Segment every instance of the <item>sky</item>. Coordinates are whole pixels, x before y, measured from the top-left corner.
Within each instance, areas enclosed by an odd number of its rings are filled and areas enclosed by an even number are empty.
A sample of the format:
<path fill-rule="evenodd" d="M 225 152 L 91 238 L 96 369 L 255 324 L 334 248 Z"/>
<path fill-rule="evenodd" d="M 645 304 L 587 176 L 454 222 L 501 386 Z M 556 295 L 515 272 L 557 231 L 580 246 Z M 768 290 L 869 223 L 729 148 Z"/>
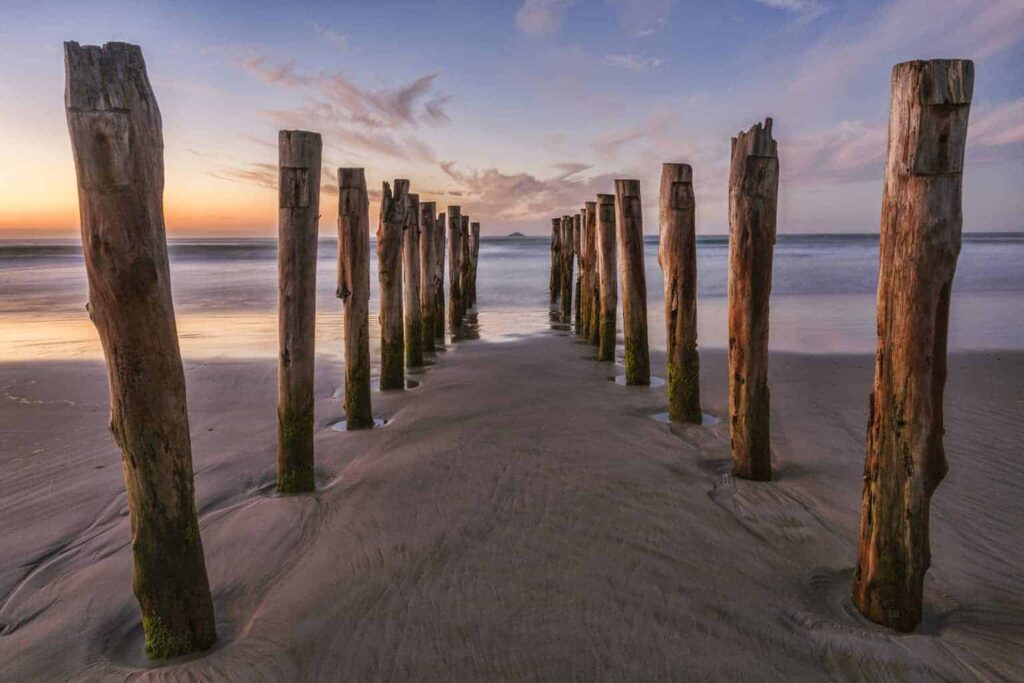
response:
<path fill-rule="evenodd" d="M 1024 223 L 1024 0 L 456 0 L 292 2 L 0 0 L 0 238 L 71 237 L 79 231 L 76 183 L 63 105 L 64 73 L 62 42 L 141 44 L 163 119 L 166 164 L 165 219 L 171 236 L 276 235 L 277 131 L 285 127 L 319 131 L 324 139 L 321 235 L 332 233 L 337 214 L 336 168 L 364 166 L 371 191 L 371 225 L 375 225 L 381 181 L 407 177 L 422 201 L 459 205 L 490 234 L 548 234 L 551 217 L 576 211 L 599 192 L 611 193 L 615 177 L 641 179 L 647 233 L 657 233 L 657 187 L 662 162 L 686 162 L 694 166 L 698 234 L 727 233 L 727 185 L 730 137 L 769 116 L 773 118 L 781 165 L 779 233 L 878 232 L 891 67 L 908 59 L 971 58 L 977 71 L 964 170 L 964 231 L 1020 231 Z"/>

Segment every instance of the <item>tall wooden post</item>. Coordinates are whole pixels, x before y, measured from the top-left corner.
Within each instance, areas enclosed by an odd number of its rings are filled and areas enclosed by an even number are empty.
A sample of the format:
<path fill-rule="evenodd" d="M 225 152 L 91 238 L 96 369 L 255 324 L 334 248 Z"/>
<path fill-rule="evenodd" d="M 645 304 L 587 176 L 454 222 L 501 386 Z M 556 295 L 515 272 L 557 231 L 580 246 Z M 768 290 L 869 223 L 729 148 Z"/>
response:
<path fill-rule="evenodd" d="M 477 303 L 477 280 L 480 245 L 480 222 L 470 222 L 470 240 L 471 246 L 470 251 L 471 265 L 471 269 L 469 305 L 475 307 Z"/>
<path fill-rule="evenodd" d="M 380 386 L 382 390 L 405 389 L 404 368 L 404 323 L 403 319 L 402 268 L 403 235 L 408 223 L 409 201 L 409 180 L 395 179 L 394 184 L 394 195 L 387 182 L 383 182 L 379 224 L 377 234 L 378 270 L 380 290 L 381 357 Z"/>
<path fill-rule="evenodd" d="M 615 361 L 617 327 L 617 259 L 615 201 L 615 196 L 610 194 L 598 194 L 596 206 L 596 229 L 600 307 L 599 320 L 599 340 L 598 361 Z"/>
<path fill-rule="evenodd" d="M 930 498 L 948 470 L 943 447 L 943 395 L 947 369 L 947 338 L 951 289 L 961 241 L 961 188 L 965 142 L 975 69 L 969 60 L 933 60 L 901 63 L 893 68 L 887 157 L 880 231 L 880 261 L 877 300 L 878 343 L 868 429 L 857 568 L 853 583 L 853 602 L 867 618 L 902 631 L 912 631 L 921 620 L 923 579 L 930 564 L 929 521 Z"/>
<path fill-rule="evenodd" d="M 423 323 L 420 294 L 421 273 L 420 254 L 420 203 L 418 194 L 409 194 L 409 209 L 406 228 L 403 241 L 403 270 L 404 284 L 403 288 L 404 330 L 406 359 L 407 368 L 418 368 L 424 366 L 423 349 Z"/>
<path fill-rule="evenodd" d="M 588 342 L 595 346 L 599 345 L 600 339 L 600 295 L 598 269 L 598 252 L 596 218 L 596 202 L 585 202 L 583 221 L 584 264 L 586 275 L 584 283 L 586 293 L 584 310 L 585 322 L 585 336 Z"/>
<path fill-rule="evenodd" d="M 580 225 L 580 250 L 577 261 L 579 272 L 578 280 L 580 284 L 579 297 L 579 335 L 585 340 L 589 340 L 590 307 L 589 274 L 587 269 L 588 263 L 586 258 L 588 249 L 587 236 L 587 224 L 586 207 L 584 206 L 580 214 L 581 218 Z"/>
<path fill-rule="evenodd" d="M 620 263 L 625 354 L 625 377 L 627 385 L 650 385 L 650 366 L 648 340 L 647 307 L 642 215 L 642 206 L 639 180 L 627 179 L 616 179 L 615 184 L 616 196 L 618 249 L 621 256 Z"/>
<path fill-rule="evenodd" d="M 100 47 L 68 42 L 65 46 L 66 85 L 65 106 L 77 177 L 83 250 L 89 286 L 88 312 L 98 331 L 107 363 L 111 409 L 110 428 L 122 454 L 128 506 L 131 521 L 134 568 L 133 586 L 141 611 L 148 655 L 159 659 L 207 649 L 216 641 L 214 614 L 195 507 L 192 461 L 185 384 L 173 310 L 162 201 L 164 181 L 162 122 L 139 46 L 113 42 Z"/>
<path fill-rule="evenodd" d="M 772 121 L 769 117 L 763 125 L 757 124 L 733 139 L 729 194 L 728 351 L 731 448 L 735 475 L 763 482 L 771 479 L 769 424 L 768 354 L 769 302 L 772 280 L 772 265 L 775 236 L 779 169 L 776 143 L 771 135 Z"/>
<path fill-rule="evenodd" d="M 461 234 L 461 207 L 451 204 L 448 208 L 448 250 L 449 272 L 448 309 L 449 323 L 453 336 L 462 323 L 461 262 L 462 253 Z"/>
<path fill-rule="evenodd" d="M 552 223 L 550 248 L 551 254 L 551 262 L 549 288 L 550 302 L 552 306 L 559 301 L 561 293 L 561 218 L 552 218 Z"/>
<path fill-rule="evenodd" d="M 370 256 L 369 235 L 369 203 L 364 168 L 339 168 L 337 172 L 339 192 L 338 240 L 338 277 L 336 294 L 344 303 L 344 344 L 346 429 L 350 430 L 367 429 L 374 427 L 371 402 L 371 365 L 369 339 Z"/>
<path fill-rule="evenodd" d="M 469 306 L 469 300 L 471 272 L 471 250 L 470 223 L 468 215 L 461 215 L 460 238 L 461 250 L 460 269 L 461 317 L 464 319 Z"/>
<path fill-rule="evenodd" d="M 322 137 L 317 133 L 301 131 L 280 131 L 279 136 L 279 242 L 278 246 L 279 318 L 278 427 L 278 491 L 284 493 L 310 492 L 315 489 L 313 436 L 314 424 L 315 329 L 316 278 Z"/>
<path fill-rule="evenodd" d="M 669 419 L 677 422 L 702 423 L 702 413 L 700 404 L 699 359 L 697 345 L 695 200 L 692 181 L 692 168 L 689 164 L 665 163 L 663 167 L 659 199 L 660 237 L 658 258 L 664 275 L 664 298 L 667 340 L 667 391 L 669 402 Z"/>
<path fill-rule="evenodd" d="M 582 221 L 579 213 L 571 216 L 572 221 L 573 241 L 573 249 L 576 271 L 574 304 L 575 302 L 574 315 L 574 321 L 575 333 L 582 336 L 581 319 L 582 268 L 581 257 L 582 252 L 581 245 Z"/>
<path fill-rule="evenodd" d="M 435 256 L 434 277 L 435 299 L 434 335 L 436 339 L 442 340 L 442 350 L 444 345 L 445 329 L 446 302 L 444 288 L 446 257 L 446 214 L 442 212 L 438 214 L 435 224 Z"/>
<path fill-rule="evenodd" d="M 436 294 L 434 269 L 436 268 L 436 202 L 422 202 L 420 210 L 420 239 L 419 244 L 420 266 L 420 306 L 422 314 L 421 333 L 423 351 L 431 352 L 435 351 L 435 328 Z"/>
<path fill-rule="evenodd" d="M 566 215 L 561 219 L 560 236 L 561 278 L 561 290 L 560 294 L 561 306 L 561 321 L 568 324 L 572 322 L 572 308 L 574 283 L 573 270 L 574 251 L 573 246 L 573 221 L 571 216 Z"/>

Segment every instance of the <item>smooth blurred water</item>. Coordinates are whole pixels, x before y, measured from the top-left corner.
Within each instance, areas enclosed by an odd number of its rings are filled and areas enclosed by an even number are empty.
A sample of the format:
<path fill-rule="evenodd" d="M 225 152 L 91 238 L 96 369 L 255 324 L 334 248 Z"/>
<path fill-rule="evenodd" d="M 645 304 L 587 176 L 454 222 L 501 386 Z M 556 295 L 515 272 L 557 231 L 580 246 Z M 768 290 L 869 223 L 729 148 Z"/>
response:
<path fill-rule="evenodd" d="M 779 236 L 775 252 L 771 309 L 771 345 L 773 349 L 814 353 L 843 352 L 873 353 L 875 342 L 875 293 L 879 238 L 871 235 Z M 240 240 L 175 240 L 170 244 L 172 280 L 183 355 L 193 358 L 272 356 L 276 353 L 276 241 L 271 239 Z M 46 242 L 0 241 L 0 359 L 100 357 L 98 339 L 84 311 L 87 289 L 80 244 L 70 240 Z M 950 345 L 953 350 L 1024 349 L 1024 234 L 965 234 L 954 287 Z M 507 340 L 548 328 L 549 242 L 544 238 L 483 238 L 481 248 L 478 290 L 479 335 L 492 341 Z M 725 347 L 726 275 L 728 245 L 725 237 L 698 238 L 699 346 Z M 325 240 L 320 247 L 318 266 L 318 354 L 340 357 L 342 304 L 335 298 L 336 244 Z M 661 270 L 656 261 L 657 238 L 645 239 L 651 347 L 664 347 L 664 321 Z M 371 312 L 378 308 L 376 276 L 371 275 Z M 376 273 L 376 257 L 371 257 L 371 273 Z M 378 323 L 371 315 L 371 329 Z"/>

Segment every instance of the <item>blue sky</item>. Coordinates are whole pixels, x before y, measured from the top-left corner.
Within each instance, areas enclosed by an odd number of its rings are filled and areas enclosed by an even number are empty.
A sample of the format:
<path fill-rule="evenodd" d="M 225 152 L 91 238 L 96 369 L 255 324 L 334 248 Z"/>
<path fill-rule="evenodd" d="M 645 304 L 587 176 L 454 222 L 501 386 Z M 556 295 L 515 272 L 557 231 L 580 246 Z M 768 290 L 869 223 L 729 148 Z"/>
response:
<path fill-rule="evenodd" d="M 282 127 L 316 129 L 324 135 L 325 182 L 338 166 L 365 166 L 372 188 L 387 178 L 409 177 L 422 199 L 461 205 L 491 233 L 548 231 L 548 217 L 573 211 L 598 192 L 608 192 L 615 177 L 640 177 L 647 209 L 647 232 L 655 233 L 657 180 L 662 162 L 689 162 L 695 167 L 699 233 L 725 233 L 729 137 L 768 115 L 774 117 L 782 167 L 780 232 L 868 232 L 877 231 L 891 66 L 906 59 L 950 57 L 974 58 L 977 75 L 965 174 L 965 230 L 1022 230 L 1024 209 L 1024 4 L 1019 0 L 889 0 L 881 3 L 834 0 L 554 0 L 374 2 L 3 2 L 0 133 L 0 235 L 73 233 L 77 226 L 74 177 L 63 109 L 62 40 L 97 43 L 118 39 L 142 45 L 164 120 L 168 226 L 175 234 L 273 234 L 276 223 L 276 131 Z M 333 224 L 336 197 L 327 183 L 322 198 L 324 226 Z"/>

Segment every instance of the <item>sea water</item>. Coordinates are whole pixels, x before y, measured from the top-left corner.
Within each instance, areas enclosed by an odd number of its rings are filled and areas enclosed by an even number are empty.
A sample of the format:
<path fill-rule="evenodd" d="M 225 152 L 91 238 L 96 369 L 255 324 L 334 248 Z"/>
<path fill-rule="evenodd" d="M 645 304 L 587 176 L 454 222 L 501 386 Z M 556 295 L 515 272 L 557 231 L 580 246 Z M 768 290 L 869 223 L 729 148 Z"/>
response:
<path fill-rule="evenodd" d="M 878 235 L 780 235 L 775 248 L 769 344 L 773 350 L 812 353 L 873 353 L 875 348 L 875 299 L 878 259 Z M 269 239 L 172 239 L 170 245 L 171 276 L 182 354 L 188 359 L 274 357 L 277 344 L 276 240 Z M 5 241 L 0 241 L 0 361 L 101 358 L 101 348 L 85 309 L 88 291 L 80 244 L 76 241 Z M 954 283 L 950 332 L 951 351 L 1024 349 L 1024 233 L 965 234 Z M 482 238 L 478 279 L 477 331 L 482 340 L 503 343 L 550 328 L 548 293 L 550 254 L 548 237 Z M 723 349 L 726 343 L 726 281 L 728 246 L 725 236 L 701 236 L 697 245 L 699 347 Z M 336 298 L 336 243 L 325 239 L 320 243 L 317 279 L 317 354 L 339 360 L 342 352 L 342 302 Z M 664 302 L 656 236 L 644 239 L 651 348 L 664 348 Z M 376 345 L 378 298 L 376 257 L 371 255 L 371 337 Z"/>

